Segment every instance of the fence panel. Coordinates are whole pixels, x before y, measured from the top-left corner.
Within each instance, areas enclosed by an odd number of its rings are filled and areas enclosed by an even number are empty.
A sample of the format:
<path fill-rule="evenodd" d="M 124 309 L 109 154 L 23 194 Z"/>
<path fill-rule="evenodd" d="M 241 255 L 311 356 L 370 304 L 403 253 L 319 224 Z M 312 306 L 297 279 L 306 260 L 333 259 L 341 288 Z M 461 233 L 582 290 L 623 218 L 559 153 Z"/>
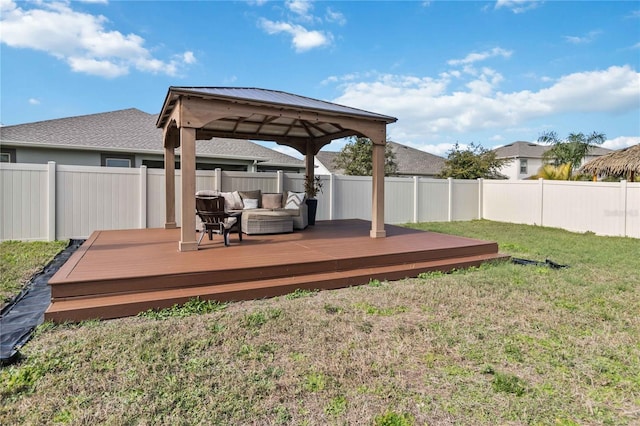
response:
<path fill-rule="evenodd" d="M 541 221 L 540 202 L 540 190 L 541 186 L 539 182 L 526 180 L 520 181 L 494 180 L 485 180 L 483 182 L 483 218 L 490 220 L 514 223 L 542 225 Z"/>
<path fill-rule="evenodd" d="M 621 183 L 598 182 L 594 184 L 589 182 L 555 181 L 544 181 L 543 198 L 543 226 L 561 228 L 576 232 L 583 232 L 590 231 L 602 235 L 624 235 L 624 223 L 625 211 L 622 198 L 626 195 L 621 192 Z"/>
<path fill-rule="evenodd" d="M 627 193 L 626 197 L 627 201 L 626 212 L 626 235 L 635 238 L 640 238 L 640 183 L 627 183 Z"/>
<path fill-rule="evenodd" d="M 385 223 L 396 224 L 408 223 L 413 221 L 414 203 L 414 181 L 410 178 L 391 178 L 389 177 L 385 179 Z"/>
<path fill-rule="evenodd" d="M 263 192 L 272 193 L 278 191 L 277 182 L 277 173 L 259 173 L 237 172 L 232 172 L 222 171 L 222 192 L 239 191 L 247 191 L 259 189 Z"/>
<path fill-rule="evenodd" d="M 47 165 L 33 164 L 5 164 L 0 167 L 0 216 L 0 240 L 47 240 L 48 222 Z"/>
<path fill-rule="evenodd" d="M 427 222 L 448 221 L 448 180 L 425 178 L 420 178 L 418 190 L 418 222 Z"/>
<path fill-rule="evenodd" d="M 334 202 L 336 207 L 334 211 L 334 219 L 348 219 L 357 218 L 367 220 L 371 220 L 372 195 L 372 185 L 370 177 L 348 176 L 335 176 L 335 187 Z"/>
<path fill-rule="evenodd" d="M 138 169 L 116 168 L 102 168 L 79 166 L 59 166 L 56 181 L 56 239 L 87 238 L 94 230 L 129 229 L 139 227 L 140 209 L 140 188 L 139 181 L 140 175 Z"/>
<path fill-rule="evenodd" d="M 478 219 L 479 191 L 479 184 L 477 180 L 453 180 L 452 183 L 453 187 L 451 204 L 452 210 L 451 217 L 453 221 L 466 221 Z"/>

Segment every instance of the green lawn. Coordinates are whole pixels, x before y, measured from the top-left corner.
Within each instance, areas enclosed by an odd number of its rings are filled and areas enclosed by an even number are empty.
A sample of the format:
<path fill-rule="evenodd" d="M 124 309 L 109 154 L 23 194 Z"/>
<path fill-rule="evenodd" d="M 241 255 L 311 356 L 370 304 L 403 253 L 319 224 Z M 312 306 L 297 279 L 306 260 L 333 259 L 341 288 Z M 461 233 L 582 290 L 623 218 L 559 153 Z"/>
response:
<path fill-rule="evenodd" d="M 24 285 L 34 273 L 38 272 L 62 250 L 67 246 L 68 241 L 41 242 L 30 242 L 6 241 L 0 243 L 0 307 L 19 293 Z"/>
<path fill-rule="evenodd" d="M 505 262 L 447 274 L 429 274 L 416 278 L 323 292 L 297 292 L 278 298 L 222 305 L 202 302 L 134 318 L 60 326 L 45 324 L 22 351 L 23 361 L 0 371 L 0 424 L 238 424 L 477 425 L 514 424 L 558 425 L 640 423 L 640 240 L 571 233 L 555 229 L 481 221 L 419 224 L 413 227 L 497 241 L 502 252 L 513 256 L 571 265 L 558 271 L 541 266 L 520 266 Z"/>

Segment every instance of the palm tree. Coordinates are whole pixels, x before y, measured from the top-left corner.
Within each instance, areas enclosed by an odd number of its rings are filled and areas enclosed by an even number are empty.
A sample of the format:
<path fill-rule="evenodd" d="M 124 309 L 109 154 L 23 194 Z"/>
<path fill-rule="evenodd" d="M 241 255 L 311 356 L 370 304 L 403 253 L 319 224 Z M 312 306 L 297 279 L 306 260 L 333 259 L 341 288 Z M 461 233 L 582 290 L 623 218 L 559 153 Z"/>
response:
<path fill-rule="evenodd" d="M 545 143 L 553 146 L 544 153 L 543 159 L 547 162 L 557 166 L 565 164 L 569 164 L 569 178 L 572 176 L 574 168 L 579 166 L 592 148 L 603 143 L 607 137 L 602 133 L 594 132 L 588 135 L 581 133 L 570 133 L 566 139 L 560 139 L 554 131 L 544 133 L 538 138 L 538 142 Z"/>
<path fill-rule="evenodd" d="M 536 178 L 541 178 L 547 180 L 571 180 L 571 175 L 570 173 L 571 169 L 571 163 L 566 163 L 557 166 L 550 164 L 543 165 L 538 171 Z"/>

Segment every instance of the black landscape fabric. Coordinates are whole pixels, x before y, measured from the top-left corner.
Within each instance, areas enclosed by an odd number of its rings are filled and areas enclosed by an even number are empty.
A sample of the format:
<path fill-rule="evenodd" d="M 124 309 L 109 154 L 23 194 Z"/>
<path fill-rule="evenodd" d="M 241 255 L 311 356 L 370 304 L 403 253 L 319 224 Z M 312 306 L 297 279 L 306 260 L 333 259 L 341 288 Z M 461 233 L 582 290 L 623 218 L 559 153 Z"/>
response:
<path fill-rule="evenodd" d="M 44 313 L 50 304 L 51 292 L 48 284 L 49 280 L 57 271 L 82 244 L 85 240 L 70 240 L 69 244 L 66 249 L 61 252 L 39 273 L 33 276 L 22 292 L 4 307 L 0 313 L 0 364 L 9 364 L 15 359 L 19 349 L 29 340 L 35 328 L 44 322 Z"/>

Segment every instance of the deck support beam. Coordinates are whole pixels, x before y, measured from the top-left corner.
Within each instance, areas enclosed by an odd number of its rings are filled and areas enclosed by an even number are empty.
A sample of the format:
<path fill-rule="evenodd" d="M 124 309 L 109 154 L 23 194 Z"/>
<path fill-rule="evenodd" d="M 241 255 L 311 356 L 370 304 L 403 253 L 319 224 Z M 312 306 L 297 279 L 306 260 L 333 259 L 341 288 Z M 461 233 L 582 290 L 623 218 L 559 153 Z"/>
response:
<path fill-rule="evenodd" d="M 377 143 L 372 139 L 373 144 L 372 163 L 373 161 L 372 180 L 372 218 L 370 234 L 370 238 L 382 238 L 386 237 L 386 233 L 384 225 L 384 180 L 385 152 L 386 144 L 385 140 Z"/>
<path fill-rule="evenodd" d="M 175 149 L 172 147 L 165 147 L 164 151 L 165 183 L 165 223 L 164 225 L 165 229 L 172 229 L 177 228 L 175 214 L 176 211 L 175 206 Z"/>

